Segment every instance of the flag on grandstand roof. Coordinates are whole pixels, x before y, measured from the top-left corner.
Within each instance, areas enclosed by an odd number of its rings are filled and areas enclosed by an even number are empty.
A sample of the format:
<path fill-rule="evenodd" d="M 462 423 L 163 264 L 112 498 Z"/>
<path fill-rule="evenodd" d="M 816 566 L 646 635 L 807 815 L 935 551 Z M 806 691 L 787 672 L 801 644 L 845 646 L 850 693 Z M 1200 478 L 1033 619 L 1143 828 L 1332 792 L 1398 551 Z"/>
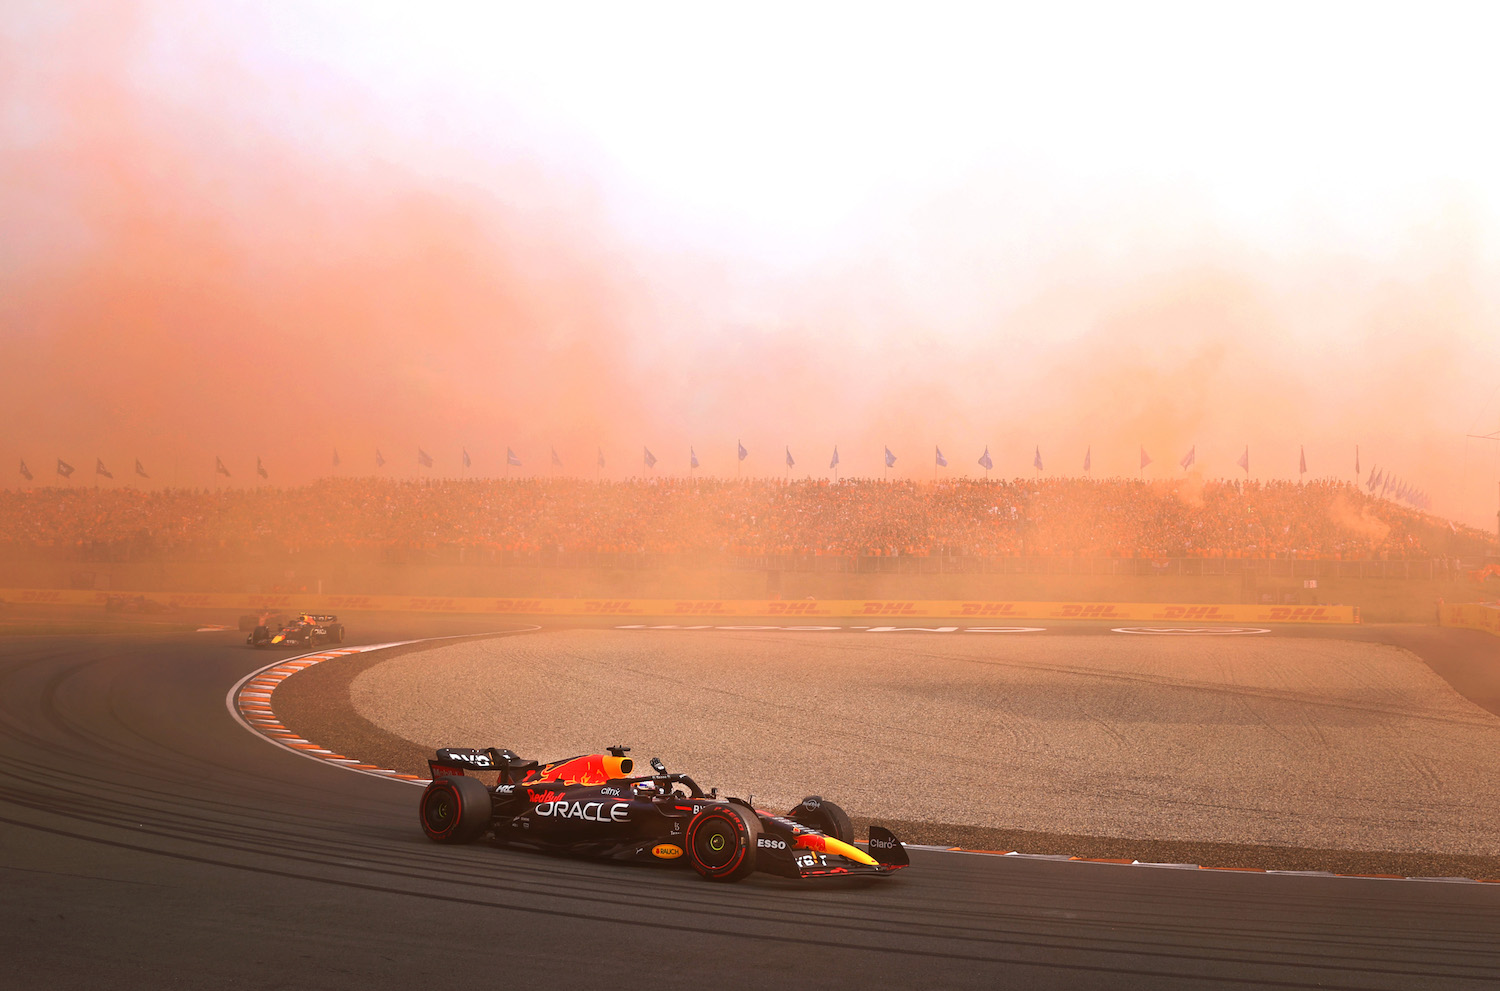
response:
<path fill-rule="evenodd" d="M 839 465 L 839 456 L 837 446 L 836 444 L 835 446 L 829 466 L 830 471 L 834 469 Z"/>
<path fill-rule="evenodd" d="M 96 474 L 108 478 L 113 479 L 113 475 L 107 468 L 102 461 L 102 459 L 96 458 Z"/>
<path fill-rule="evenodd" d="M 556 451 L 554 446 L 550 447 L 551 460 L 551 464 L 556 467 L 562 467 L 563 463 Z"/>
<path fill-rule="evenodd" d="M 226 477 L 231 477 L 230 473 L 220 457 L 216 455 L 215 462 L 215 474 L 221 474 Z"/>
<path fill-rule="evenodd" d="M 644 455 L 643 456 L 645 467 L 649 468 L 653 468 L 657 462 L 656 458 L 648 448 L 643 446 Z"/>
<path fill-rule="evenodd" d="M 1180 466 L 1185 470 L 1192 466 L 1195 462 L 1195 445 L 1192 445 L 1180 462 Z"/>
<path fill-rule="evenodd" d="M 33 476 L 24 459 L 20 459 L 20 474 L 24 479 L 29 481 L 33 480 Z"/>
<path fill-rule="evenodd" d="M 887 445 L 884 449 L 885 464 L 887 468 L 893 467 L 896 461 L 896 456 L 891 451 Z"/>
<path fill-rule="evenodd" d="M 1089 445 L 1087 449 L 1083 465 L 1083 469 L 1086 473 L 1091 471 L 1091 445 Z"/>
<path fill-rule="evenodd" d="M 941 451 L 940 446 L 935 446 L 935 464 L 939 467 L 947 467 L 948 463 Z"/>
<path fill-rule="evenodd" d="M 1367 483 L 1367 487 L 1373 492 L 1375 488 L 1381 485 L 1384 480 L 1384 472 L 1377 466 L 1372 469 L 1371 480 Z"/>
<path fill-rule="evenodd" d="M 978 462 L 987 472 L 993 468 L 993 463 L 988 451 L 987 444 Z"/>
<path fill-rule="evenodd" d="M 1140 448 L 1140 468 L 1143 469 L 1152 462 L 1152 459 L 1150 458 L 1142 445 Z"/>
<path fill-rule="evenodd" d="M 465 469 L 471 468 L 471 458 L 465 447 L 461 447 L 462 457 L 462 464 Z"/>
<path fill-rule="evenodd" d="M 340 466 L 341 462 L 337 449 L 334 449 L 332 459 L 332 467 L 337 468 Z"/>
<path fill-rule="evenodd" d="M 70 477 L 74 470 L 73 466 L 68 464 L 59 458 L 57 461 L 56 473 L 65 478 Z"/>
<path fill-rule="evenodd" d="M 1241 458 L 1235 463 L 1249 474 L 1250 469 L 1250 463 L 1248 450 L 1248 446 L 1247 444 Z"/>
<path fill-rule="evenodd" d="M 137 458 L 135 461 L 135 473 L 142 478 L 148 478 L 150 477 L 146 471 L 141 461 Z"/>
<path fill-rule="evenodd" d="M 794 467 L 795 462 L 788 446 L 787 445 L 785 452 L 785 463 L 788 468 Z"/>
<path fill-rule="evenodd" d="M 748 451 L 741 442 L 737 439 L 737 456 L 739 461 L 745 460 L 748 456 Z"/>
<path fill-rule="evenodd" d="M 419 447 L 418 452 L 418 464 L 424 467 L 432 467 L 433 463 L 432 457 L 423 449 Z"/>
<path fill-rule="evenodd" d="M 602 451 L 602 447 L 598 448 L 597 461 L 597 466 L 602 469 L 605 465 L 605 458 Z"/>
<path fill-rule="evenodd" d="M 507 466 L 522 466 L 522 461 L 510 447 L 507 447 L 506 456 L 507 454 Z"/>
<path fill-rule="evenodd" d="M 269 477 L 268 473 L 263 464 L 260 456 L 257 456 L 256 467 L 257 475 L 263 479 L 268 479 Z"/>
<path fill-rule="evenodd" d="M 1365 484 L 1367 489 L 1373 489 L 1376 475 L 1376 467 L 1372 465 L 1372 469 Z"/>
<path fill-rule="evenodd" d="M 1033 465 L 1039 471 L 1043 470 L 1043 464 L 1038 445 L 1035 452 Z"/>
<path fill-rule="evenodd" d="M 1305 447 L 1299 445 L 1299 475 L 1308 472 L 1305 455 Z"/>
<path fill-rule="evenodd" d="M 377 468 L 383 467 L 387 460 L 383 456 L 382 452 L 377 447 L 376 456 L 376 460 Z"/>
<path fill-rule="evenodd" d="M 696 455 L 694 447 L 690 445 L 690 469 L 696 469 L 700 466 L 699 461 Z"/>
<path fill-rule="evenodd" d="M 1357 477 L 1361 470 L 1360 465 L 1359 446 L 1357 443 L 1356 446 L 1355 467 L 1354 470 L 1355 476 Z"/>

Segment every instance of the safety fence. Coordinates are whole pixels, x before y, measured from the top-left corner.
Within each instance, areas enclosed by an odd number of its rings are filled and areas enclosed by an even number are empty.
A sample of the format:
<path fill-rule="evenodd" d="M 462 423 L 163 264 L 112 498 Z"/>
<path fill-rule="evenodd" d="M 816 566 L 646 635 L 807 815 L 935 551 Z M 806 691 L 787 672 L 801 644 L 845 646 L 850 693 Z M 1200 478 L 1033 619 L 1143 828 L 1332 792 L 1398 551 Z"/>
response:
<path fill-rule="evenodd" d="M 1189 623 L 1306 623 L 1347 624 L 1360 622 L 1358 606 L 1327 606 L 939 600 L 828 600 L 580 599 L 222 593 L 146 593 L 43 589 L 0 589 L 0 601 L 26 604 L 91 605 L 135 611 L 163 608 L 231 609 L 246 612 L 306 612 L 327 613 L 361 611 L 444 613 L 573 617 L 882 619 L 1047 620 L 1089 619 Z"/>

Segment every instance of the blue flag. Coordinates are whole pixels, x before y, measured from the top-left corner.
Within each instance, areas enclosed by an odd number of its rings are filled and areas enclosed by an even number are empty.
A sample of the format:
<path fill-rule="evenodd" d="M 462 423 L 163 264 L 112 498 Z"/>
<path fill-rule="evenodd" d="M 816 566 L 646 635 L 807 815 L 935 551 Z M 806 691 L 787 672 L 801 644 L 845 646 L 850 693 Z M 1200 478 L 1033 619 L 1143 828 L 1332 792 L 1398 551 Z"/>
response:
<path fill-rule="evenodd" d="M 1087 472 L 1091 471 L 1091 445 L 1086 449 L 1086 454 L 1083 466 L 1083 470 Z"/>
<path fill-rule="evenodd" d="M 57 461 L 57 466 L 56 470 L 57 474 L 63 477 L 70 477 L 75 469 L 60 458 Z"/>
<path fill-rule="evenodd" d="M 936 466 L 941 467 L 948 467 L 948 462 L 941 451 L 940 446 L 935 446 L 936 455 L 935 460 Z"/>
<path fill-rule="evenodd" d="M 96 474 L 108 478 L 113 479 L 113 475 L 104 464 L 101 459 L 96 458 Z"/>
<path fill-rule="evenodd" d="M 699 466 L 699 461 L 696 456 L 695 449 L 690 445 L 690 469 L 697 469 Z"/>
<path fill-rule="evenodd" d="M 1043 470 L 1043 463 L 1040 455 L 1039 446 L 1037 446 L 1034 458 L 1034 467 L 1039 471 Z"/>
<path fill-rule="evenodd" d="M 471 468 L 471 458 L 465 447 L 461 448 L 462 452 L 462 464 L 465 469 Z"/>
<path fill-rule="evenodd" d="M 885 464 L 887 468 L 893 467 L 897 459 L 887 445 L 884 449 Z"/>
<path fill-rule="evenodd" d="M 748 451 L 741 442 L 737 440 L 737 452 L 738 460 L 743 461 L 748 457 Z"/>
<path fill-rule="evenodd" d="M 418 454 L 418 459 L 419 465 L 426 467 L 432 467 L 433 463 L 432 457 L 424 450 L 419 447 Z"/>
<path fill-rule="evenodd" d="M 795 462 L 791 454 L 788 446 L 786 446 L 785 461 L 787 467 L 790 468 L 794 466 Z"/>
<path fill-rule="evenodd" d="M 644 454 L 643 458 L 645 466 L 649 469 L 654 467 L 657 462 L 656 457 L 650 452 L 648 447 L 643 447 Z"/>
<path fill-rule="evenodd" d="M 21 459 L 20 464 L 20 473 L 23 478 L 29 481 L 33 480 L 33 476 L 24 459 Z"/>
<path fill-rule="evenodd" d="M 377 468 L 383 467 L 386 462 L 382 452 L 377 447 L 376 456 L 376 460 Z"/>
<path fill-rule="evenodd" d="M 507 447 L 507 466 L 521 466 L 522 462 L 521 460 L 510 447 Z"/>
<path fill-rule="evenodd" d="M 830 470 L 836 469 L 840 461 L 837 446 L 835 446 L 829 466 Z"/>
<path fill-rule="evenodd" d="M 215 472 L 226 477 L 231 477 L 229 471 L 222 461 L 220 457 L 216 455 L 216 459 Z"/>
<path fill-rule="evenodd" d="M 986 446 L 982 455 L 978 460 L 979 464 L 988 471 L 993 468 L 993 462 Z"/>
<path fill-rule="evenodd" d="M 148 478 L 150 477 L 146 471 L 141 461 L 137 458 L 135 461 L 135 471 L 137 475 L 144 478 Z"/>

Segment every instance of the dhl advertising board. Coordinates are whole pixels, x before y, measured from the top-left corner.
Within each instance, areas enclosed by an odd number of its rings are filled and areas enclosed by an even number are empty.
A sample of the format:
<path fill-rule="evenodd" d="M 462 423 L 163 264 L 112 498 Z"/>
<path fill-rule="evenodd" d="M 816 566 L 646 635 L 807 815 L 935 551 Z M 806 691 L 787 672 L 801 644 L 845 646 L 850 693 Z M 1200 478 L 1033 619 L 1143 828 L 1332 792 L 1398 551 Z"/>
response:
<path fill-rule="evenodd" d="M 529 616 L 678 617 L 706 618 L 769 617 L 835 619 L 873 619 L 1074 620 L 1079 619 L 1197 623 L 1305 623 L 1350 624 L 1359 622 L 1358 607 L 1196 604 L 962 601 L 958 600 L 776 600 L 648 599 L 557 599 L 535 598 L 201 593 L 151 593 L 18 589 L 0 589 L 0 601 L 16 603 L 105 606 L 111 598 L 142 597 L 171 608 L 210 608 L 246 611 L 304 611 L 326 613 L 365 611 L 452 613 Z"/>
<path fill-rule="evenodd" d="M 1469 628 L 1482 630 L 1500 637 L 1500 606 L 1468 603 L 1445 604 L 1440 611 L 1441 624 L 1445 626 Z"/>

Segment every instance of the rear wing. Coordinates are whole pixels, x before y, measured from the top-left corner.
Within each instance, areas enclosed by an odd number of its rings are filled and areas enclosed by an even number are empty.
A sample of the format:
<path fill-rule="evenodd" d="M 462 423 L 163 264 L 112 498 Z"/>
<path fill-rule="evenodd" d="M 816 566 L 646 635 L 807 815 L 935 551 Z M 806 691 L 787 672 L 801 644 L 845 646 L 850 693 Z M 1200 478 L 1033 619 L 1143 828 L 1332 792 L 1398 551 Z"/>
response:
<path fill-rule="evenodd" d="M 518 783 L 527 772 L 537 769 L 540 765 L 536 760 L 524 760 L 509 750 L 490 747 L 483 750 L 468 748 L 441 748 L 436 753 L 436 757 L 428 759 L 429 771 L 434 779 L 443 776 L 463 776 L 466 771 L 477 772 L 499 771 L 498 783 Z"/>

